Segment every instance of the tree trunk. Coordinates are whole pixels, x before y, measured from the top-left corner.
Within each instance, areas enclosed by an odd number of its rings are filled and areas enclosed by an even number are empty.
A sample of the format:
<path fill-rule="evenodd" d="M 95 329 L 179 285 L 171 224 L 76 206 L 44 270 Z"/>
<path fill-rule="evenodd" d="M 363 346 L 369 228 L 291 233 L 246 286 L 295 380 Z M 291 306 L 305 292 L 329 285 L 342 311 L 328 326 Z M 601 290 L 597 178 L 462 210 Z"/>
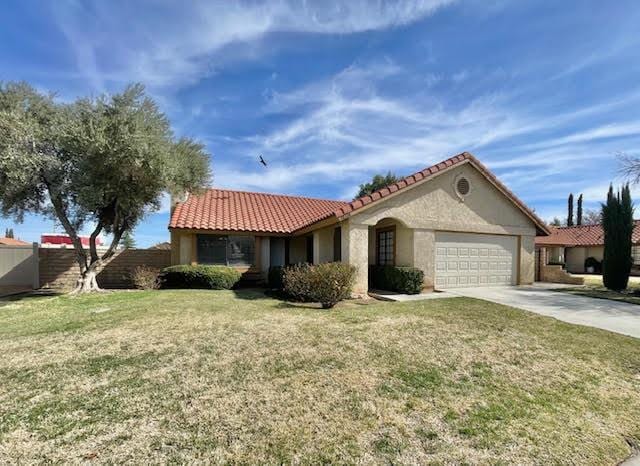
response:
<path fill-rule="evenodd" d="M 102 291 L 97 282 L 97 278 L 98 268 L 99 262 L 93 262 L 89 267 L 82 271 L 78 279 L 76 287 L 73 293 L 79 294 L 80 293 L 84 293 L 97 292 Z"/>

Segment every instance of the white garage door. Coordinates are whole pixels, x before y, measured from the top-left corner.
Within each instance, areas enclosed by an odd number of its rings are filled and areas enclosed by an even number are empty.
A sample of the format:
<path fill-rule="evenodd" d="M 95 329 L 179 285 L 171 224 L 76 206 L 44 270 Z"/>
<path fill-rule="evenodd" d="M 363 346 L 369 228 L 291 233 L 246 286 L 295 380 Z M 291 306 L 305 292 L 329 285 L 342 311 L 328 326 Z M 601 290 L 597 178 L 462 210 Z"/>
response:
<path fill-rule="evenodd" d="M 511 236 L 474 234 L 468 233 L 452 233 L 438 232 L 436 236 L 435 277 L 435 289 L 462 287 L 511 285 L 516 283 L 517 270 L 516 266 L 517 256 L 517 237 Z"/>

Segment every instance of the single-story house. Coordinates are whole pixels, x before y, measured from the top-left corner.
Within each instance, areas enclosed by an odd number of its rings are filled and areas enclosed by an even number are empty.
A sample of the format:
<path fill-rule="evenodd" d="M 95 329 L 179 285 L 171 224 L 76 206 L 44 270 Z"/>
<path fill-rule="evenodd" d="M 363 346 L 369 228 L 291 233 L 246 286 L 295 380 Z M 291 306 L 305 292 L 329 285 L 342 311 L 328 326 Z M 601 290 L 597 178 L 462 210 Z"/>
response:
<path fill-rule="evenodd" d="M 465 152 L 413 174 L 398 182 L 351 202 L 316 199 L 293 196 L 214 189 L 173 202 L 169 227 L 173 264 L 223 264 L 239 268 L 245 273 L 265 278 L 269 267 L 302 262 L 315 263 L 341 261 L 357 266 L 357 275 L 354 292 L 362 296 L 368 292 L 368 270 L 370 265 L 414 266 L 424 271 L 426 288 L 442 289 L 456 287 L 529 284 L 534 281 L 535 267 L 534 238 L 549 233 L 548 227 L 471 154 Z"/>
<path fill-rule="evenodd" d="M 31 244 L 18 239 L 5 237 L 0 237 L 0 245 L 9 246 L 27 246 Z"/>
<path fill-rule="evenodd" d="M 543 256 L 546 264 L 562 265 L 568 273 L 586 273 L 585 260 L 591 256 L 599 262 L 603 260 L 604 248 L 604 232 L 601 224 L 585 225 L 566 227 L 549 227 L 550 235 L 539 236 L 535 238 L 536 250 L 544 252 Z M 632 238 L 632 253 L 634 269 L 640 267 L 640 220 L 635 220 Z"/>

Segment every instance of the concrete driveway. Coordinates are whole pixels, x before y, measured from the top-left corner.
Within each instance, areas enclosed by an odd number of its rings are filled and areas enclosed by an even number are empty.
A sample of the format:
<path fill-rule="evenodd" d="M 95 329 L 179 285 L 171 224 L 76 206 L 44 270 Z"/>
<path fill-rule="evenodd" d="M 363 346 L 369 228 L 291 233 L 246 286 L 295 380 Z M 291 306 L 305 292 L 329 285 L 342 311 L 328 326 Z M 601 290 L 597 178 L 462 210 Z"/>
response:
<path fill-rule="evenodd" d="M 448 294 L 481 299 L 522 309 L 544 315 L 553 317 L 566 322 L 599 328 L 635 337 L 640 339 L 640 305 L 618 302 L 610 300 L 585 297 L 549 290 L 563 286 L 556 284 L 536 284 L 531 286 L 505 287 L 465 288 L 451 290 L 447 290 Z"/>

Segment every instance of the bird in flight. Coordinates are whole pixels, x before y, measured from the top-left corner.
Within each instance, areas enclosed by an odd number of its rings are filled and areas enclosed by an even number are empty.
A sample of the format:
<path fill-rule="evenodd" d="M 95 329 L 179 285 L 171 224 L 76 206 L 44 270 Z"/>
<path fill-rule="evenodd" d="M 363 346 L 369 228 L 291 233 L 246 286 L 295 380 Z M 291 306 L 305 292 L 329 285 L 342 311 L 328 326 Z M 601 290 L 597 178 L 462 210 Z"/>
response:
<path fill-rule="evenodd" d="M 259 162 L 266 167 L 267 167 L 267 163 L 266 162 L 263 158 L 262 155 L 259 155 Z"/>

